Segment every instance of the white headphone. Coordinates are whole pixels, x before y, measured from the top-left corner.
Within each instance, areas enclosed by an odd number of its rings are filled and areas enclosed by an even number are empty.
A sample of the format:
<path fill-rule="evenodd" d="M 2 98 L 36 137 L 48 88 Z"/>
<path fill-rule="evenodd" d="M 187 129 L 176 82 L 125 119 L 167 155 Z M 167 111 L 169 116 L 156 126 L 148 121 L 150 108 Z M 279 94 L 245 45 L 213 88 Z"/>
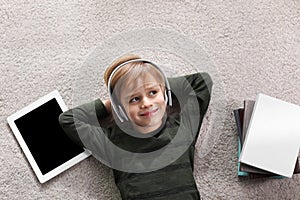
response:
<path fill-rule="evenodd" d="M 142 62 L 151 64 L 154 67 L 161 73 L 164 79 L 165 83 L 166 90 L 165 91 L 165 100 L 166 100 L 168 105 L 171 106 L 172 106 L 171 90 L 170 85 L 166 76 L 162 70 L 154 63 L 148 60 L 142 59 L 134 59 L 125 62 L 117 66 L 112 72 L 109 77 L 107 86 L 108 88 L 109 97 L 111 101 L 112 108 L 116 114 L 118 118 L 121 122 L 128 121 L 128 118 L 125 112 L 120 104 L 115 104 L 112 93 L 111 82 L 112 78 L 117 71 L 122 67 L 127 64 L 135 62 Z"/>

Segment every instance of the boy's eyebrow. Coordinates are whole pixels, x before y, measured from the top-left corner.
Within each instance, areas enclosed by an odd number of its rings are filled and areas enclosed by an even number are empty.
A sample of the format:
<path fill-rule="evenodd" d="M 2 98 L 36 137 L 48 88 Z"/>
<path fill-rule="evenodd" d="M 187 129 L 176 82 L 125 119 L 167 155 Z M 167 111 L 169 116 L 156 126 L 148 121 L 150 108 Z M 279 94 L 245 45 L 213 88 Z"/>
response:
<path fill-rule="evenodd" d="M 146 84 L 150 86 L 145 86 L 145 88 L 146 90 L 150 90 L 156 88 L 156 87 L 160 87 L 161 84 L 157 83 L 153 84 Z M 139 92 L 132 91 L 134 92 L 130 92 L 126 94 L 124 98 L 128 99 L 129 98 L 133 96 L 137 96 L 135 95 Z"/>
<path fill-rule="evenodd" d="M 152 84 L 147 87 L 146 85 L 146 89 L 152 89 L 158 87 L 160 87 L 160 84 L 156 83 L 158 84 Z"/>
<path fill-rule="evenodd" d="M 128 99 L 132 97 L 137 95 L 137 93 L 130 93 L 124 97 L 127 99 Z"/>

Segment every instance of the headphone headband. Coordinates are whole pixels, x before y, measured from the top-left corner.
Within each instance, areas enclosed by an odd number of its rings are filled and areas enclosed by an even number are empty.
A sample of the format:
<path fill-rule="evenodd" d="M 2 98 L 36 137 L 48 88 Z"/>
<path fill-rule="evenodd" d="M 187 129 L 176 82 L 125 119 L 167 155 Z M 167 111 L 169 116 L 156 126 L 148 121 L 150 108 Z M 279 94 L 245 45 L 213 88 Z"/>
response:
<path fill-rule="evenodd" d="M 133 59 L 120 64 L 112 71 L 109 77 L 107 86 L 110 100 L 111 100 L 111 104 L 113 109 L 122 123 L 124 120 L 123 118 L 125 118 L 125 120 L 128 120 L 128 119 L 124 111 L 123 110 L 121 105 L 118 105 L 117 108 L 114 101 L 113 103 L 112 93 L 111 82 L 113 77 L 118 70 L 124 66 L 130 63 L 139 62 L 148 63 L 150 64 L 158 70 L 162 75 L 164 79 L 165 83 L 166 90 L 166 94 L 168 98 L 168 105 L 171 106 L 172 106 L 171 91 L 170 85 L 166 76 L 164 73 L 155 63 L 145 59 Z"/>

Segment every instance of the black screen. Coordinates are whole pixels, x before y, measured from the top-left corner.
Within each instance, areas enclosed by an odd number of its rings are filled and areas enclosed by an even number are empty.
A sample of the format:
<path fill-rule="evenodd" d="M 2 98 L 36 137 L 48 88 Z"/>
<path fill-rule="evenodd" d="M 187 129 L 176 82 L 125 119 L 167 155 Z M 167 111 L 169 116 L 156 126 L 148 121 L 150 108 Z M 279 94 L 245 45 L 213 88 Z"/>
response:
<path fill-rule="evenodd" d="M 69 139 L 62 129 L 59 124 L 58 118 L 62 111 L 56 99 L 52 99 L 30 112 L 15 121 L 17 127 L 41 171 L 43 175 L 76 156 L 84 151 L 81 147 L 78 146 Z"/>

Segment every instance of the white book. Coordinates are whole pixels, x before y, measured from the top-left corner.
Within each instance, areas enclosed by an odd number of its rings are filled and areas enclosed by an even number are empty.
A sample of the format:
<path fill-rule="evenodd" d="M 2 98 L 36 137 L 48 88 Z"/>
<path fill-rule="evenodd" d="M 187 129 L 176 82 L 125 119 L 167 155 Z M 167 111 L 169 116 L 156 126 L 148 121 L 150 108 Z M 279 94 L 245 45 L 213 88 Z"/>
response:
<path fill-rule="evenodd" d="M 299 151 L 300 143 L 300 106 L 277 99 L 263 94 L 258 94 L 247 132 L 244 144 L 241 153 L 239 161 L 246 164 L 286 177 L 292 177 Z"/>

